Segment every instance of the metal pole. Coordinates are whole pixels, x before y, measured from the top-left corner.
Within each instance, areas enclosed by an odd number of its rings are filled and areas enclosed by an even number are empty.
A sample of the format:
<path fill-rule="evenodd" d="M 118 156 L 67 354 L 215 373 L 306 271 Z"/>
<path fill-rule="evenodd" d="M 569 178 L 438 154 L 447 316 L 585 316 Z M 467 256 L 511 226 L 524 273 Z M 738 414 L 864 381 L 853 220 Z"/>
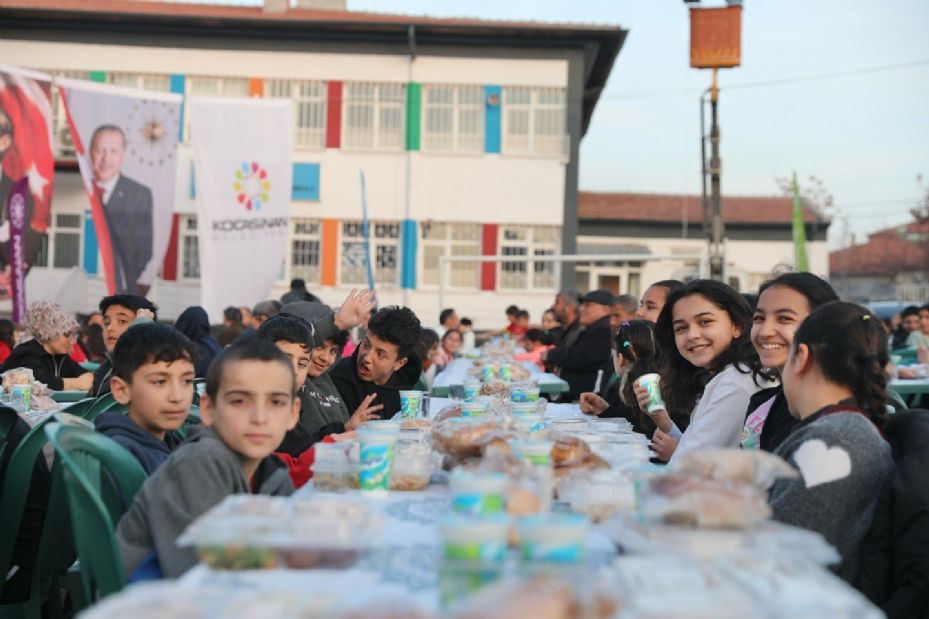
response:
<path fill-rule="evenodd" d="M 721 163 L 719 152 L 720 133 L 717 118 L 718 97 L 719 93 L 717 82 L 718 69 L 714 68 L 710 92 L 711 112 L 711 127 L 710 131 L 711 153 L 710 166 L 712 214 L 710 260 L 710 277 L 719 281 L 723 281 L 724 259 L 722 242 L 725 234 L 723 222 L 721 216 L 721 191 L 720 187 Z"/>

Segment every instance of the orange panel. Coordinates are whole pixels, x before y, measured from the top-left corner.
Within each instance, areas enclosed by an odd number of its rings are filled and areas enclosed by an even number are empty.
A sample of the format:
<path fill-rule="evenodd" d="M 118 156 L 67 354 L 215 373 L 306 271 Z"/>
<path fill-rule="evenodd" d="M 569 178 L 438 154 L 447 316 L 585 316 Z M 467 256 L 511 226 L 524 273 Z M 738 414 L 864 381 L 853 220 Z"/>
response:
<path fill-rule="evenodd" d="M 337 282 L 338 248 L 339 244 L 339 231 L 340 221 L 332 219 L 325 219 L 322 221 L 321 238 L 322 251 L 321 254 L 321 285 L 326 286 L 335 286 Z"/>
<path fill-rule="evenodd" d="M 249 83 L 249 97 L 256 97 L 260 98 L 264 96 L 264 80 L 261 78 L 250 78 Z"/>

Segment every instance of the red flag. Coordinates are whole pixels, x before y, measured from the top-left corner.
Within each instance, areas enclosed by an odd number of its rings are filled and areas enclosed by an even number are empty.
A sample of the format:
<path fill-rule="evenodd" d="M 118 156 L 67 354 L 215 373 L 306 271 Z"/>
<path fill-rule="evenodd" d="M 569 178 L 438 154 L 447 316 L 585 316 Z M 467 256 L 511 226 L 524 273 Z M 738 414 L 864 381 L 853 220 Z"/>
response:
<path fill-rule="evenodd" d="M 16 181 L 25 176 L 29 178 L 29 187 L 33 197 L 34 206 L 31 227 L 38 232 L 45 233 L 50 223 L 51 212 L 50 208 L 54 174 L 54 159 L 52 147 L 52 111 L 49 79 L 45 76 L 0 65 L 0 107 L 10 119 L 14 133 L 13 144 L 3 157 L 2 166 L 4 175 Z"/>

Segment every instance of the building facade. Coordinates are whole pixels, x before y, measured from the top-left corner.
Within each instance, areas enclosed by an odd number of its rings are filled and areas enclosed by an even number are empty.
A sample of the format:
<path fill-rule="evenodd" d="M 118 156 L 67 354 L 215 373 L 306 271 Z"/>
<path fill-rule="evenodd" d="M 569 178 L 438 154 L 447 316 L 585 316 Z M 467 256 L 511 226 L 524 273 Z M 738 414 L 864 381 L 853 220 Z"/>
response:
<path fill-rule="evenodd" d="M 380 303 L 411 305 L 428 325 L 438 321 L 439 256 L 542 256 L 576 251 L 578 146 L 626 34 L 621 28 L 421 18 L 306 9 L 65 0 L 42 2 L 0 0 L 0 56 L 3 62 L 60 76 L 186 95 L 290 98 L 294 106 L 294 178 L 287 255 L 271 296 L 281 296 L 291 278 L 300 277 L 325 301 L 336 304 L 350 288 L 367 286 L 362 238 L 360 172 L 365 175 L 375 277 Z M 90 311 L 105 292 L 90 214 L 61 107 L 57 103 L 55 184 L 48 244 L 27 279 L 28 298 L 54 297 L 76 311 Z M 537 319 L 562 280 L 573 281 L 571 266 L 544 262 L 450 263 L 445 276 L 444 304 L 488 327 L 502 321 L 503 309 L 512 302 L 528 308 Z M 196 193 L 188 115 L 184 112 L 171 240 L 161 273 L 149 294 L 168 319 L 200 300 Z M 244 306 L 262 299 L 241 299 Z"/>

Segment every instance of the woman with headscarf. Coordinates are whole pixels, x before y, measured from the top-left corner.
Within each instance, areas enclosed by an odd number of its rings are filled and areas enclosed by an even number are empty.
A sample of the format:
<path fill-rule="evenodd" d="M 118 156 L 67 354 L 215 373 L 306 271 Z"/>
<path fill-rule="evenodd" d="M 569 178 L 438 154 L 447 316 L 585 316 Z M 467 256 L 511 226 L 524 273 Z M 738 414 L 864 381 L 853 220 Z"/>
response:
<path fill-rule="evenodd" d="M 175 322 L 174 327 L 196 344 L 198 351 L 197 361 L 195 372 L 197 378 L 205 378 L 211 362 L 221 351 L 222 347 L 219 343 L 210 333 L 210 326 L 207 312 L 200 306 L 192 306 L 185 309 Z"/>
<path fill-rule="evenodd" d="M 35 380 L 45 384 L 52 390 L 74 389 L 87 390 L 92 386 L 93 375 L 70 358 L 74 339 L 79 331 L 79 326 L 74 316 L 57 303 L 47 300 L 41 300 L 32 304 L 27 310 L 25 320 L 25 330 L 33 338 L 18 345 L 0 369 L 4 372 L 16 368 L 27 368 L 32 370 Z"/>

